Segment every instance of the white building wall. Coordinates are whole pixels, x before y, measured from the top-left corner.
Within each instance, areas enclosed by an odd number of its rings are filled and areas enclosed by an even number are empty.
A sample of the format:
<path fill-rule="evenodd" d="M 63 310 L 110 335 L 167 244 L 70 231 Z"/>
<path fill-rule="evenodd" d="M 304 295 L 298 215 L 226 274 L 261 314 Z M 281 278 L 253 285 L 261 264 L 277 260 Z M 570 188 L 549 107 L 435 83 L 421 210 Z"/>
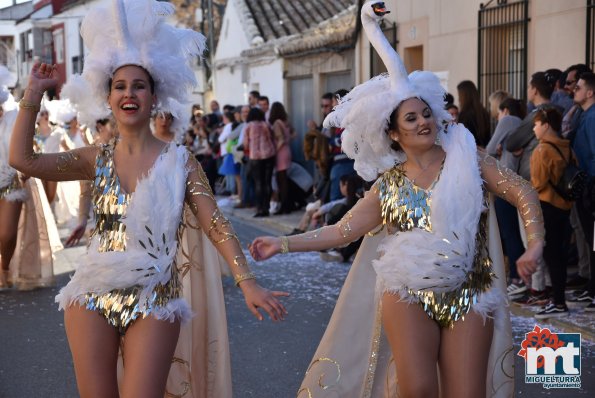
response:
<path fill-rule="evenodd" d="M 386 4 L 392 13 L 387 15 L 388 22 L 397 21 L 398 37 L 398 51 L 402 56 L 406 48 L 423 44 L 423 69 L 438 72 L 447 72 L 447 90 L 456 96 L 456 85 L 463 80 L 477 81 L 478 11 L 483 0 L 386 0 Z M 528 76 L 537 71 L 549 68 L 557 68 L 563 70 L 572 64 L 585 62 L 585 10 L 586 2 L 582 0 L 534 0 L 529 2 L 528 49 Z M 358 55 L 356 79 L 358 83 L 369 79 L 369 43 L 363 34 L 357 48 Z"/>
<path fill-rule="evenodd" d="M 230 58 L 239 57 L 242 51 L 251 47 L 244 29 L 236 6 L 236 1 L 228 1 L 223 19 L 222 26 L 215 55 L 215 60 L 221 60 Z"/>
<path fill-rule="evenodd" d="M 275 101 L 284 102 L 284 90 L 283 67 L 283 59 L 279 58 L 267 64 L 253 65 L 250 66 L 250 73 L 249 90 L 256 89 L 264 96 L 268 96 L 271 105 Z"/>
<path fill-rule="evenodd" d="M 242 65 L 237 65 L 234 67 L 227 67 L 215 70 L 215 84 L 213 92 L 213 99 L 216 99 L 222 106 L 225 104 L 240 105 L 246 102 L 244 94 L 245 89 L 242 80 Z"/>
<path fill-rule="evenodd" d="M 52 17 L 52 22 L 54 25 L 62 23 L 64 24 L 66 71 L 67 71 L 66 80 L 73 74 L 73 68 L 72 57 L 81 56 L 80 35 L 80 24 L 90 9 L 102 4 L 110 4 L 111 0 L 91 0 L 68 9 Z M 89 50 L 83 49 L 83 53 Z"/>

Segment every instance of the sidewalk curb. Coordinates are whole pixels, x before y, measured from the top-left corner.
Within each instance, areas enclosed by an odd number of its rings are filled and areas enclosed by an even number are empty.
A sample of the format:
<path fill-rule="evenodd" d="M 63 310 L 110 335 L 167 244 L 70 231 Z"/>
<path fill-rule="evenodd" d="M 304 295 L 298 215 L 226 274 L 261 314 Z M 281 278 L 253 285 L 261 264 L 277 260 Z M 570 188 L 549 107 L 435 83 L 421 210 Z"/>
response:
<path fill-rule="evenodd" d="M 595 332 L 592 328 L 581 326 L 579 325 L 560 318 L 550 318 L 542 320 L 535 319 L 535 323 L 548 324 L 562 330 L 562 332 L 569 333 L 580 333 L 582 338 L 595 342 Z M 511 303 L 509 307 L 511 313 L 517 316 L 521 316 L 530 318 L 534 318 L 535 312 L 527 308 L 517 305 Z"/>

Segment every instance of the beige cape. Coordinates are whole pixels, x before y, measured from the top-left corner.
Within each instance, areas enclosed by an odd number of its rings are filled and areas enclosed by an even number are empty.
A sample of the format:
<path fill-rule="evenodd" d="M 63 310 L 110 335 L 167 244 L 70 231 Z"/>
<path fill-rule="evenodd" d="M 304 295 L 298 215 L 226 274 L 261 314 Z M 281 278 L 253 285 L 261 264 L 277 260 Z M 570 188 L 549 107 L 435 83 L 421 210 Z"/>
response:
<path fill-rule="evenodd" d="M 45 287 L 54 285 L 53 260 L 52 253 L 63 248 L 49 203 L 45 194 L 41 181 L 35 178 L 29 178 L 23 184 L 27 197 L 23 204 L 19 222 L 16 251 L 10 266 L 13 279 L 18 290 L 28 290 L 40 287 Z"/>
<path fill-rule="evenodd" d="M 384 231 L 374 236 L 365 238 L 348 275 L 325 333 L 311 362 L 298 393 L 298 398 L 396 398 L 398 379 L 388 344 L 382 330 L 380 305 L 381 291 L 378 287 L 376 275 L 371 265 L 372 261 L 378 257 L 377 248 L 380 242 L 386 235 Z M 512 397 L 514 385 L 512 331 L 507 307 L 499 307 L 494 313 L 494 335 L 491 346 L 486 391 L 486 397 L 503 398 Z M 489 251 L 497 278 L 494 282 L 493 288 L 506 290 L 506 278 L 498 227 L 493 207 L 491 205 L 488 224 Z"/>

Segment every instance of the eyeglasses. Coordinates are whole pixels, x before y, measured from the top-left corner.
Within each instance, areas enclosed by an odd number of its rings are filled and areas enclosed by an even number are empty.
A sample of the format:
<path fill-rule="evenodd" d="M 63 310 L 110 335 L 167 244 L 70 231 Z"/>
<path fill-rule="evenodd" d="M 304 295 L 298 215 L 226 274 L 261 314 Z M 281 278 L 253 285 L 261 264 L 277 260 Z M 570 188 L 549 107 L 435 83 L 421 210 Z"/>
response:
<path fill-rule="evenodd" d="M 576 78 L 575 80 L 566 80 L 565 85 L 565 86 L 569 86 L 576 83 L 577 82 Z"/>

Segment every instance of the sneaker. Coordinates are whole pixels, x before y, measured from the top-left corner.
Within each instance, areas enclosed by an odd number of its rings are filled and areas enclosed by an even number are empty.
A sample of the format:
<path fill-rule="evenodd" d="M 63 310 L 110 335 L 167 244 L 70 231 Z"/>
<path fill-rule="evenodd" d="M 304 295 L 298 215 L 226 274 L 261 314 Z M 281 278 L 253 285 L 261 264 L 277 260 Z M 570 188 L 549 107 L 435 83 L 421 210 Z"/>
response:
<path fill-rule="evenodd" d="M 548 303 L 549 299 L 549 295 L 548 295 L 547 291 L 539 291 L 531 289 L 521 296 L 516 298 L 511 299 L 514 303 L 519 305 L 534 306 L 542 306 Z"/>
<path fill-rule="evenodd" d="M 545 319 L 557 317 L 564 317 L 569 315 L 569 311 L 566 305 L 559 307 L 551 302 L 543 309 L 539 312 L 533 316 L 537 319 Z"/>
<path fill-rule="evenodd" d="M 330 250 L 332 251 L 324 252 L 320 252 L 320 256 L 323 261 L 328 262 L 340 262 L 344 261 L 342 256 L 339 252 L 335 250 Z"/>
<path fill-rule="evenodd" d="M 589 294 L 587 290 L 583 290 L 585 291 L 577 291 L 568 301 L 572 303 L 579 304 L 588 304 L 592 303 L 595 298 Z"/>
<path fill-rule="evenodd" d="M 595 312 L 595 300 L 593 300 L 586 308 L 585 306 L 585 311 L 590 312 Z"/>
<path fill-rule="evenodd" d="M 507 291 L 508 297 L 512 299 L 513 298 L 523 295 L 528 289 L 526 285 L 522 282 L 518 283 L 512 283 L 507 287 Z"/>

